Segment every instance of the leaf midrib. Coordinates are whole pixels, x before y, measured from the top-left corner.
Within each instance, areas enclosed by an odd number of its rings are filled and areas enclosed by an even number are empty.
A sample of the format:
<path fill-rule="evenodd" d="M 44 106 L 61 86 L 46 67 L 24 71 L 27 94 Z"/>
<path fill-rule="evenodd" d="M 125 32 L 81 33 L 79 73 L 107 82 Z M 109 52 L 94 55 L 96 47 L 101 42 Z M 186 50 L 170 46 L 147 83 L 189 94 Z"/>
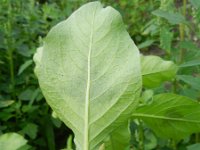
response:
<path fill-rule="evenodd" d="M 90 101 L 90 85 L 91 79 L 90 75 L 91 69 L 91 56 L 93 40 L 94 28 L 94 23 L 95 15 L 97 7 L 96 8 L 94 11 L 91 25 L 91 30 L 89 44 L 88 58 L 87 67 L 87 82 L 86 89 L 85 106 L 85 114 L 84 131 L 84 140 L 83 142 L 84 146 L 83 150 L 89 150 L 90 147 L 89 142 L 89 115 L 90 111 L 89 113 Z"/>

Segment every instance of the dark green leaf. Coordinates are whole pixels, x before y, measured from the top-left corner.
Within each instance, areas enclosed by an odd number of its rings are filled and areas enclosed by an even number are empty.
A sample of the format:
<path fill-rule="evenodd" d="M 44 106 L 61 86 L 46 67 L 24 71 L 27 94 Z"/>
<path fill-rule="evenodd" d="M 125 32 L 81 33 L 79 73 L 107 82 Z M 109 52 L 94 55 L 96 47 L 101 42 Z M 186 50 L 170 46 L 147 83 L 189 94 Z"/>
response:
<path fill-rule="evenodd" d="M 27 123 L 25 127 L 22 129 L 22 133 L 27 134 L 31 139 L 35 139 L 37 135 L 38 130 L 38 126 L 35 124 L 31 123 Z"/>
<path fill-rule="evenodd" d="M 181 80 L 190 85 L 195 89 L 198 90 L 200 90 L 200 78 L 199 77 L 195 77 L 188 75 L 179 75 L 176 77 L 180 80 Z"/>
<path fill-rule="evenodd" d="M 160 47 L 164 50 L 169 54 L 171 53 L 171 46 L 173 38 L 173 32 L 170 32 L 169 29 L 165 28 L 161 28 L 160 33 Z"/>
<path fill-rule="evenodd" d="M 30 88 L 27 89 L 19 94 L 18 98 L 21 100 L 30 100 L 32 96 L 32 94 L 35 92 Z"/>
<path fill-rule="evenodd" d="M 15 102 L 14 100 L 0 100 L 0 108 L 2 108 L 7 107 Z"/>
<path fill-rule="evenodd" d="M 193 6 L 194 7 L 197 9 L 200 8 L 200 0 L 189 0 L 190 2 Z"/>
<path fill-rule="evenodd" d="M 194 60 L 186 62 L 185 62 L 178 67 L 189 67 L 196 66 L 200 65 L 200 60 Z"/>
<path fill-rule="evenodd" d="M 140 49 L 141 49 L 151 46 L 153 44 L 154 40 L 148 40 L 144 42 L 139 44 L 138 47 Z"/>
<path fill-rule="evenodd" d="M 33 62 L 33 60 L 29 60 L 27 61 L 23 64 L 21 65 L 19 71 L 18 70 L 18 74 L 19 76 L 22 72 L 23 74 L 23 71 L 29 67 Z"/>
<path fill-rule="evenodd" d="M 129 127 L 128 123 L 127 123 L 123 125 L 118 128 L 112 132 L 110 136 L 107 140 L 107 142 L 105 142 L 105 150 L 125 150 L 129 147 L 130 143 L 130 134 Z"/>
<path fill-rule="evenodd" d="M 155 16 L 161 17 L 165 19 L 170 23 L 173 25 L 182 23 L 186 23 L 185 18 L 179 13 L 174 13 L 158 9 L 158 10 L 153 11 L 152 14 L 157 15 Z"/>
<path fill-rule="evenodd" d="M 160 95 L 156 95 L 153 99 L 153 103 L 146 105 L 140 107 L 134 111 L 133 116 L 134 117 L 142 119 L 148 126 L 152 128 L 155 133 L 160 136 L 166 138 L 181 139 L 187 136 L 192 133 L 200 131 L 200 104 L 197 102 L 189 98 L 183 96 L 172 94 L 158 94 Z"/>

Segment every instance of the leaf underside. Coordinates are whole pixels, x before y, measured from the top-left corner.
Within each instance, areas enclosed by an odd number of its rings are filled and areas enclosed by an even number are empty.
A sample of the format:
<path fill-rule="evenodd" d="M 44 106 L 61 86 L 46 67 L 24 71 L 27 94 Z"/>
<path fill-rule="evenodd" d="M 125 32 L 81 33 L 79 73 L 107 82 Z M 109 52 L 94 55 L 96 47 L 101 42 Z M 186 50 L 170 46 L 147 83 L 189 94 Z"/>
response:
<path fill-rule="evenodd" d="M 140 58 L 138 50 L 125 29 L 121 16 L 117 11 L 110 7 L 103 8 L 100 2 L 92 2 L 82 6 L 76 11 L 66 20 L 53 27 L 45 39 L 43 47 L 38 48 L 37 52 L 34 57 L 36 65 L 35 72 L 38 78 L 41 89 L 48 103 L 66 125 L 72 129 L 75 135 L 76 150 L 93 150 L 97 149 L 105 137 L 129 118 L 134 108 L 136 107 L 141 87 Z"/>

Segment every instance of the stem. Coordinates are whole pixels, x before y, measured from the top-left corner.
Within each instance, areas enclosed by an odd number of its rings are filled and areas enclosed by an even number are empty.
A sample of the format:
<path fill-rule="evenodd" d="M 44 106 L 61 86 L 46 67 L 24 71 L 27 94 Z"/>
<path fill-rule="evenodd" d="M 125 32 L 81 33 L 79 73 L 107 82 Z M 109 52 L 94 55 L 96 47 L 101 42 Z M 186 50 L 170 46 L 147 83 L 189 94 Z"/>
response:
<path fill-rule="evenodd" d="M 177 93 L 177 89 L 178 85 L 176 78 L 175 78 L 173 82 L 173 92 L 176 93 Z"/>
<path fill-rule="evenodd" d="M 11 87 L 13 97 L 15 100 L 15 85 L 14 72 L 14 68 L 13 55 L 13 51 L 10 49 L 8 49 L 8 58 L 10 71 L 10 75 Z"/>
<path fill-rule="evenodd" d="M 141 120 L 139 120 L 139 148 L 140 150 L 144 150 L 144 135 L 143 124 Z"/>
<path fill-rule="evenodd" d="M 182 22 L 180 25 L 179 23 L 179 30 L 180 36 L 179 34 L 180 38 L 180 41 L 184 41 L 185 37 L 185 26 Z M 182 63 L 185 55 L 186 51 L 185 49 L 181 49 L 180 52 L 180 56 L 179 63 Z M 182 7 L 183 11 L 182 9 L 182 14 L 185 18 L 186 16 L 186 8 L 187 0 L 183 0 L 183 9 Z"/>
<path fill-rule="evenodd" d="M 199 141 L 199 133 L 196 133 L 195 136 L 195 142 L 198 143 Z"/>
<path fill-rule="evenodd" d="M 70 135 L 67 140 L 67 150 L 73 150 L 72 147 L 73 147 L 72 144 L 72 135 Z"/>
<path fill-rule="evenodd" d="M 173 150 L 177 150 L 176 141 L 172 139 L 171 141 L 171 145 Z"/>
<path fill-rule="evenodd" d="M 14 69 L 13 51 L 13 46 L 12 48 L 13 43 L 12 38 L 12 21 L 11 23 L 12 19 L 12 9 L 10 1 L 9 0 L 9 4 L 8 13 L 9 11 L 8 17 L 8 21 L 5 25 L 5 30 L 6 28 L 8 38 L 7 38 L 5 42 L 6 42 L 7 48 L 8 64 L 9 64 L 10 80 L 10 88 L 12 93 L 12 97 L 15 101 L 16 96 L 15 98 L 16 94 L 15 96 L 15 84 Z"/>

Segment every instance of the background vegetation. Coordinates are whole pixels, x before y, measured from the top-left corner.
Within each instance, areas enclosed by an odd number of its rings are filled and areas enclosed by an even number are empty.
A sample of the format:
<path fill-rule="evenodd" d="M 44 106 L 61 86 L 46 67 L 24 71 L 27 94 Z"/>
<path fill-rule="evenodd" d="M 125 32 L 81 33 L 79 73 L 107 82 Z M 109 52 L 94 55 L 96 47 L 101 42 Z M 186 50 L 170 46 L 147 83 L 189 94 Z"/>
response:
<path fill-rule="evenodd" d="M 23 149 L 52 150 L 66 148 L 68 138 L 68 146 L 69 148 L 72 133 L 65 125 L 58 120 L 46 103 L 41 92 L 36 78 L 33 72 L 34 64 L 31 58 L 51 27 L 62 20 L 66 19 L 73 11 L 83 4 L 90 1 L 88 0 L 25 0 L 1 0 L 0 5 L 0 112 L 0 134 L 12 132 L 19 133 L 10 136 L 6 137 L 8 143 L 12 136 L 16 140 L 20 140 L 19 134 L 23 136 L 28 141 L 28 145 L 24 146 Z M 182 64 L 183 69 L 179 69 L 179 73 L 173 81 L 165 83 L 155 88 L 149 88 L 145 94 L 148 95 L 152 93 L 161 93 L 169 91 L 190 97 L 198 101 L 200 100 L 200 70 L 199 66 L 200 62 L 200 0 L 101 0 L 105 5 L 109 5 L 117 9 L 122 15 L 128 31 L 143 55 L 150 54 L 162 56 L 165 60 L 171 60 L 178 64 Z M 136 149 L 182 149 L 195 150 L 200 149 L 200 139 L 199 134 L 195 134 L 180 141 L 166 140 L 159 138 L 145 125 L 141 126 L 144 137 L 138 139 L 136 134 L 139 129 L 135 123 L 131 127 L 132 134 L 131 145 Z M 190 66 L 189 68 L 184 66 Z"/>

